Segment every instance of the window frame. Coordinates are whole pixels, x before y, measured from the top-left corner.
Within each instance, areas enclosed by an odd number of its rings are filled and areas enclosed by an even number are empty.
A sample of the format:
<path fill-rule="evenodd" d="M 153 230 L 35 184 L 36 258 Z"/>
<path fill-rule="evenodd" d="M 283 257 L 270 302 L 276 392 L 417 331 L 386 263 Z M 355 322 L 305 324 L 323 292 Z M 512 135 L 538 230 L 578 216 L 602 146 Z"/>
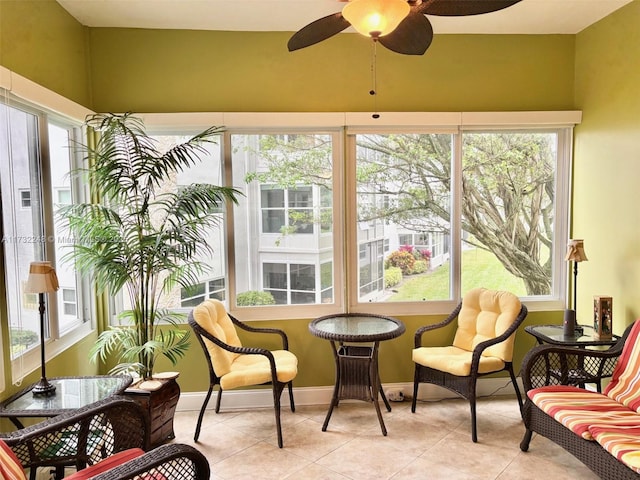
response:
<path fill-rule="evenodd" d="M 554 231 L 554 259 L 563 258 L 569 223 L 573 127 L 581 122 L 581 111 L 547 111 L 541 112 L 391 112 L 374 119 L 367 113 L 356 112 L 336 113 L 209 113 L 146 114 L 141 116 L 150 132 L 155 127 L 170 133 L 184 132 L 187 125 L 192 133 L 213 125 L 225 125 L 223 140 L 225 182 L 232 186 L 231 149 L 231 136 L 235 134 L 258 134 L 335 133 L 337 137 L 334 153 L 333 225 L 335 253 L 334 260 L 334 279 L 335 301 L 331 304 L 241 307 L 227 306 L 240 319 L 295 319 L 310 318 L 338 311 L 360 312 L 371 310 L 371 304 L 357 302 L 357 285 L 357 261 L 359 257 L 354 229 L 355 208 L 344 209 L 340 206 L 353 204 L 355 164 L 349 155 L 355 149 L 353 132 L 380 133 L 453 133 L 455 156 L 452 175 L 460 182 L 462 133 L 472 131 L 558 129 L 559 146 L 558 157 L 567 159 L 557 166 L 556 188 L 558 224 Z M 376 311 L 393 315 L 420 314 L 441 314 L 449 312 L 461 296 L 459 282 L 452 282 L 452 300 L 445 301 L 376 303 Z M 554 281 L 553 293 L 547 298 L 521 297 L 531 311 L 557 310 L 565 307 L 567 294 L 567 263 L 557 260 L 553 268 Z M 233 227 L 233 209 L 228 206 L 225 220 L 227 224 L 227 280 L 229 299 L 235 296 L 235 268 Z M 452 203 L 454 221 L 449 248 L 452 259 L 459 255 L 461 247 L 460 220 L 460 185 L 456 185 Z M 452 261 L 452 275 L 459 277 L 460 261 Z M 383 244 L 384 253 L 389 245 Z"/>
<path fill-rule="evenodd" d="M 43 204 L 43 235 L 45 239 L 44 247 L 46 258 L 56 264 L 54 243 L 56 239 L 54 224 L 54 187 L 51 183 L 50 148 L 48 134 L 49 123 L 70 131 L 69 146 L 82 139 L 84 119 L 91 111 L 0 66 L 0 101 L 10 107 L 22 110 L 36 117 L 38 126 L 37 154 L 41 169 L 39 182 L 42 190 L 41 199 L 36 199 Z M 63 332 L 60 331 L 57 317 L 58 307 L 57 295 L 49 295 L 47 299 L 47 316 L 50 322 L 46 329 L 48 336 L 45 340 L 45 348 L 46 362 L 53 358 L 88 335 L 95 327 L 95 304 L 88 280 L 76 276 L 81 292 L 76 291 L 76 303 L 78 310 L 82 304 L 82 311 L 77 315 L 85 320 L 77 321 L 74 327 Z M 12 359 L 10 353 L 2 351 L 2 359 L 11 365 L 11 380 L 2 378 L 0 383 L 3 388 L 8 383 L 15 383 L 20 381 L 22 377 L 41 368 L 40 349 L 38 345 Z M 72 153 L 70 168 L 75 168 L 80 158 L 77 153 Z M 7 329 L 8 338 L 9 321 L 5 320 L 2 324 L 2 329 Z M 76 191 L 84 191 L 81 185 L 75 184 Z M 6 285 L 3 277 L 3 292 L 6 296 Z M 32 207 L 34 199 L 30 198 Z M 5 253 L 3 248 L 3 263 Z"/>

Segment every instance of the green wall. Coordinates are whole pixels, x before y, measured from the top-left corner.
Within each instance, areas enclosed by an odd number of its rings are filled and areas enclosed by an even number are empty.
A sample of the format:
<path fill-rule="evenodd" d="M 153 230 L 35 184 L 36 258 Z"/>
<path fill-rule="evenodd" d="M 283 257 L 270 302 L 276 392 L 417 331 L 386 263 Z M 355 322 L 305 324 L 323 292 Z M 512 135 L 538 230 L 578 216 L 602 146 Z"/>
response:
<path fill-rule="evenodd" d="M 576 129 L 574 175 L 573 222 L 573 238 L 585 238 L 585 250 L 590 261 L 579 264 L 578 291 L 578 317 L 583 324 L 592 320 L 591 308 L 594 295 L 609 295 L 613 297 L 613 316 L 614 330 L 619 333 L 630 323 L 640 316 L 640 211 L 638 207 L 640 200 L 638 182 L 640 171 L 640 0 L 635 1 L 577 35 L 576 46 L 575 90 L 576 108 L 583 110 L 583 121 Z"/>
<path fill-rule="evenodd" d="M 217 32 L 97 28 L 90 31 L 92 60 L 91 67 L 95 111 L 173 112 L 177 111 L 370 111 L 375 109 L 371 89 L 371 45 L 366 38 L 357 34 L 342 34 L 309 48 L 290 53 L 285 46 L 291 33 Z M 377 48 L 378 110 L 386 111 L 560 110 L 573 108 L 573 78 L 574 36 L 437 35 L 425 56 L 406 56 L 393 53 L 382 47 Z"/>
<path fill-rule="evenodd" d="M 91 102 L 88 54 L 86 28 L 81 25 L 54 0 L 0 0 L 0 65 L 5 67 L 80 104 L 90 108 Z"/>
<path fill-rule="evenodd" d="M 584 123 L 576 129 L 574 216 L 574 236 L 585 238 L 590 261 L 580 266 L 579 311 L 587 315 L 592 294 L 613 294 L 615 331 L 620 331 L 640 310 L 638 298 L 639 255 L 635 253 L 639 214 L 632 210 L 637 201 L 632 184 L 638 169 L 638 107 L 639 1 L 635 2 L 578 35 L 436 35 L 432 46 L 423 57 L 401 56 L 378 47 L 378 111 L 584 110 Z M 289 33 L 173 31 L 82 27 L 53 1 L 4 1 L 0 1 L 0 64 L 95 111 L 150 112 L 211 111 L 370 111 L 375 108 L 369 92 L 371 47 L 365 37 L 345 33 L 320 44 L 291 54 L 285 49 Z M 286 329 L 292 349 L 300 358 L 300 372 L 296 386 L 329 385 L 333 383 L 333 363 L 328 343 L 308 334 L 308 319 L 265 323 Z M 408 330 L 402 337 L 381 344 L 381 375 L 384 382 L 409 382 L 413 376 L 410 352 L 416 327 L 442 317 L 403 317 Z M 181 371 L 180 384 L 184 392 L 205 390 L 207 369 L 197 343 L 175 369 Z M 92 369 L 85 360 L 91 338 L 51 361 L 51 374 L 65 374 Z M 521 330 L 518 334 L 514 361 L 517 371 L 523 356 L 535 342 Z M 525 323 L 560 323 L 561 312 L 532 312 Z M 160 369 L 175 368 L 161 362 Z"/>

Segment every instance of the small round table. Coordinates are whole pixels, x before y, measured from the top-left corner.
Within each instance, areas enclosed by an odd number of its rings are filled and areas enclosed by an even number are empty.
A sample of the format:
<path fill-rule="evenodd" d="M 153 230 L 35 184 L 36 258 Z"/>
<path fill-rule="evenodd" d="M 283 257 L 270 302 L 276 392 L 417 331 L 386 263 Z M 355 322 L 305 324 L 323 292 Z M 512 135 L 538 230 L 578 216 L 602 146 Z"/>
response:
<path fill-rule="evenodd" d="M 576 331 L 572 336 L 565 335 L 563 325 L 530 325 L 525 327 L 525 331 L 536 338 L 538 344 L 545 344 L 583 348 L 600 347 L 612 347 L 621 338 L 614 334 L 611 339 L 599 339 L 595 337 L 593 327 L 581 324 L 582 331 Z M 602 389 L 602 378 L 611 377 L 618 357 L 594 361 L 587 365 L 583 363 L 573 366 L 566 365 L 563 360 L 560 370 L 556 371 L 547 366 L 547 374 L 558 378 L 562 384 L 576 385 L 582 387 L 587 383 L 594 383 L 599 393 Z"/>
<path fill-rule="evenodd" d="M 372 314 L 354 313 L 325 315 L 314 320 L 309 324 L 309 330 L 313 335 L 330 341 L 336 365 L 336 378 L 332 400 L 321 431 L 326 431 L 333 410 L 342 399 L 353 399 L 371 402 L 374 404 L 383 435 L 387 435 L 378 400 L 379 392 L 389 412 L 391 407 L 382 389 L 378 368 L 378 358 L 379 342 L 399 337 L 405 332 L 405 325 L 395 318 Z M 360 345 L 364 343 L 371 345 Z"/>

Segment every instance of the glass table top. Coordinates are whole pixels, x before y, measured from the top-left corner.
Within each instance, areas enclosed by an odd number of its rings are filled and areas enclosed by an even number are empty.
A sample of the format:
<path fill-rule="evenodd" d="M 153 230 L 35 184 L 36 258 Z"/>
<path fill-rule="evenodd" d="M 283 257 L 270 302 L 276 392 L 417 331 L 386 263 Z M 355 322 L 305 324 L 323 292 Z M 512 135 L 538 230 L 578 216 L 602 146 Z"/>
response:
<path fill-rule="evenodd" d="M 577 332 L 573 335 L 565 335 L 563 325 L 531 325 L 524 328 L 530 334 L 547 343 L 559 345 L 580 346 L 612 345 L 620 338 L 614 334 L 611 340 L 600 340 L 595 337 L 593 327 L 586 325 L 580 325 L 583 329 L 582 335 Z"/>
<path fill-rule="evenodd" d="M 123 392 L 132 383 L 132 378 L 127 375 L 111 376 L 61 377 L 48 379 L 50 383 L 56 387 L 55 394 L 49 397 L 41 396 L 35 396 L 30 392 L 33 385 L 11 397 L 0 405 L 0 416 L 54 416 L 66 410 L 76 409 Z"/>
<path fill-rule="evenodd" d="M 405 326 L 401 321 L 394 318 L 368 314 L 337 314 L 318 318 L 310 323 L 309 328 L 312 334 L 324 338 L 341 341 L 372 341 L 390 339 L 401 335 L 405 330 Z"/>

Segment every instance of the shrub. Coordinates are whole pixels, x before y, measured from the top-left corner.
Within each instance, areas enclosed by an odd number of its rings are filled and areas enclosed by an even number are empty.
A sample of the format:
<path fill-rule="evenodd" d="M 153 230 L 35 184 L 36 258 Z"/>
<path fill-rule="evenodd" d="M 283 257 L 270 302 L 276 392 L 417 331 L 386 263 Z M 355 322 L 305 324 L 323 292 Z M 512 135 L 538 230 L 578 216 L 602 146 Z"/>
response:
<path fill-rule="evenodd" d="M 236 300 L 237 306 L 243 306 L 266 305 L 273 305 L 276 303 L 274 297 L 270 292 L 256 291 L 247 291 L 241 293 L 237 295 Z"/>
<path fill-rule="evenodd" d="M 419 252 L 423 259 L 428 260 L 426 261 L 430 260 L 432 255 L 431 251 L 427 249 L 422 249 L 424 250 L 420 250 Z"/>
<path fill-rule="evenodd" d="M 397 267 L 401 269 L 404 275 L 408 275 L 412 273 L 415 262 L 415 258 L 411 252 L 406 250 L 398 250 L 390 254 L 386 261 L 386 267 Z"/>
<path fill-rule="evenodd" d="M 426 272 L 428 268 L 428 264 L 426 260 L 416 260 L 413 267 L 412 274 L 418 274 Z"/>
<path fill-rule="evenodd" d="M 385 269 L 384 276 L 384 280 L 385 288 L 389 288 L 396 285 L 400 283 L 402 279 L 402 272 L 400 268 L 396 267 L 392 267 Z"/>

